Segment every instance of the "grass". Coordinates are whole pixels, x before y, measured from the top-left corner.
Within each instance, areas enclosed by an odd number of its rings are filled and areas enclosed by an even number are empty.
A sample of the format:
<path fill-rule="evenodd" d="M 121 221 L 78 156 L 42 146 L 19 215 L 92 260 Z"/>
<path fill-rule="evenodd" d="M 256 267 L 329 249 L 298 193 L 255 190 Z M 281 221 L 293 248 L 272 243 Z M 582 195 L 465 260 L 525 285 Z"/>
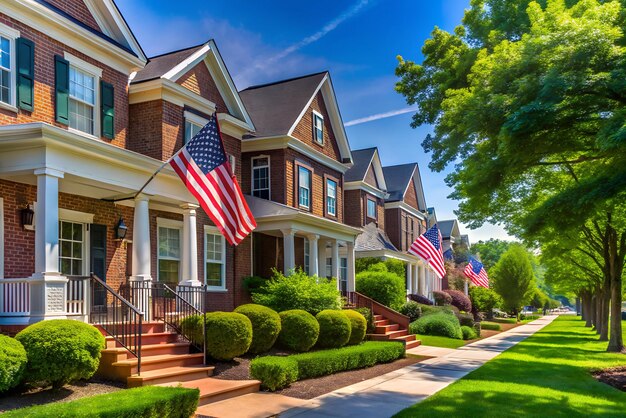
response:
<path fill-rule="evenodd" d="M 561 316 L 548 326 L 438 393 L 422 402 L 400 412 L 396 417 L 541 417 L 626 417 L 626 393 L 597 381 L 591 375 L 589 371 L 626 365 L 626 355 L 605 352 L 607 343 L 598 341 L 594 332 L 585 327 L 579 317 Z"/>
<path fill-rule="evenodd" d="M 455 339 L 447 337 L 416 334 L 416 339 L 420 340 L 423 345 L 429 346 L 449 348 L 453 348 L 454 349 L 463 346 L 468 342 L 460 339 Z"/>

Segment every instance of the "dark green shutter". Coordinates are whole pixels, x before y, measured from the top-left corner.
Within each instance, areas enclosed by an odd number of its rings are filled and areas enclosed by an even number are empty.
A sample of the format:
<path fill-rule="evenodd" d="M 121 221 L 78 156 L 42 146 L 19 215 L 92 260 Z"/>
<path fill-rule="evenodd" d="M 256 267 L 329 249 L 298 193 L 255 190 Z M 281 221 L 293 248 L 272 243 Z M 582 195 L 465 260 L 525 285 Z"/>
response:
<path fill-rule="evenodd" d="M 102 280 L 106 282 L 106 260 L 107 238 L 107 229 L 106 225 L 92 224 L 90 226 L 90 253 L 91 257 L 90 264 L 90 271 L 96 275 Z M 106 295 L 103 289 L 98 285 L 93 292 L 93 305 L 98 306 L 106 305 Z"/>
<path fill-rule="evenodd" d="M 16 41 L 17 63 L 17 103 L 19 108 L 29 111 L 33 111 L 34 107 L 34 43 L 28 39 L 22 38 L 18 38 Z"/>
<path fill-rule="evenodd" d="M 101 116 L 102 136 L 113 140 L 115 134 L 114 121 L 114 86 L 101 80 Z"/>
<path fill-rule="evenodd" d="M 69 62 L 60 56 L 55 55 L 55 118 L 57 122 L 65 125 L 69 125 Z"/>

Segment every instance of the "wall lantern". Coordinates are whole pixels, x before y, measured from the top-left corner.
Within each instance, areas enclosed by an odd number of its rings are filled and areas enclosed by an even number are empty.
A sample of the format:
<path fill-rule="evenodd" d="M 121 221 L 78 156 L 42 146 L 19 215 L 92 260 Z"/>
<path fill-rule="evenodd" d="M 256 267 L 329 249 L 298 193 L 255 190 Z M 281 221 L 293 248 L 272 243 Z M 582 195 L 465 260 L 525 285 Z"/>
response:
<path fill-rule="evenodd" d="M 121 216 L 116 227 L 115 232 L 116 239 L 121 240 L 125 238 L 128 229 L 123 220 Z"/>
<path fill-rule="evenodd" d="M 32 205 L 28 204 L 25 208 L 21 209 L 21 218 L 22 226 L 26 229 L 32 229 L 34 225 L 34 211 Z"/>

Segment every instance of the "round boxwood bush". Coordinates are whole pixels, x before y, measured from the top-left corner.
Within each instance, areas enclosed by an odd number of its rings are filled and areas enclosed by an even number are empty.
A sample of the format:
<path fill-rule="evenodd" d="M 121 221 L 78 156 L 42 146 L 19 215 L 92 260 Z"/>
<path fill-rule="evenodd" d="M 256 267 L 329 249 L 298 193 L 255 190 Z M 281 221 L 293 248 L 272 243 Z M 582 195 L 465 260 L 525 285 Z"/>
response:
<path fill-rule="evenodd" d="M 231 360 L 246 353 L 250 347 L 253 334 L 251 321 L 243 314 L 232 312 L 213 312 L 206 314 L 206 352 L 213 358 L 219 360 Z"/>
<path fill-rule="evenodd" d="M 365 295 L 384 305 L 398 310 L 406 300 L 405 279 L 391 272 L 386 271 L 385 265 L 381 263 L 370 268 L 373 270 L 364 271 L 356 275 L 356 291 Z"/>
<path fill-rule="evenodd" d="M 97 371 L 101 355 L 101 351 L 105 346 L 105 338 L 95 327 L 79 321 L 61 319 L 40 322 L 29 326 L 16 335 L 16 339 L 23 345 L 28 357 L 25 379 L 28 383 L 43 385 L 51 384 L 55 387 L 59 387 L 65 384 L 78 379 L 88 379 Z"/>
<path fill-rule="evenodd" d="M 462 327 L 463 326 L 473 327 L 474 323 L 474 319 L 473 315 L 469 314 L 466 314 L 460 313 L 456 315 Z"/>
<path fill-rule="evenodd" d="M 12 388 L 16 386 L 20 383 L 27 365 L 27 355 L 25 350 L 21 343 L 15 339 L 0 334 L 0 393 Z"/>
<path fill-rule="evenodd" d="M 338 348 L 347 344 L 350 339 L 351 331 L 351 321 L 341 310 L 324 310 L 317 314 L 316 318 L 320 326 L 319 337 L 317 343 L 318 347 L 329 348 Z"/>
<path fill-rule="evenodd" d="M 461 329 L 458 319 L 454 315 L 443 312 L 439 312 L 424 316 L 410 324 L 410 332 L 414 334 L 441 336 L 458 339 L 461 339 L 463 335 Z"/>
<path fill-rule="evenodd" d="M 180 323 L 180 327 L 182 331 L 183 335 L 190 339 L 191 342 L 195 344 L 202 344 L 203 332 L 203 328 L 204 324 L 202 315 L 195 314 L 185 317 Z"/>
<path fill-rule="evenodd" d="M 408 301 L 400 307 L 399 312 L 406 316 L 408 316 L 411 322 L 417 320 L 422 315 L 422 311 L 418 303 L 413 301 Z"/>
<path fill-rule="evenodd" d="M 349 320 L 351 324 L 351 332 L 348 344 L 352 345 L 361 343 L 365 337 L 367 329 L 367 321 L 365 317 L 360 313 L 354 310 L 344 310 L 343 313 Z"/>
<path fill-rule="evenodd" d="M 476 332 L 473 327 L 465 326 L 461 326 L 461 329 L 463 340 L 469 340 L 477 338 L 477 336 Z"/>
<path fill-rule="evenodd" d="M 320 331 L 320 325 L 314 316 L 305 311 L 296 309 L 280 312 L 281 324 L 281 330 L 278 339 L 279 344 L 286 348 L 290 349 L 294 351 L 303 352 L 310 350 L 316 343 L 318 339 Z"/>
<path fill-rule="evenodd" d="M 457 290 L 449 289 L 444 290 L 451 298 L 451 305 L 457 307 L 461 311 L 468 312 L 468 313 L 472 311 L 472 306 L 470 298 L 464 294 L 464 292 Z"/>
<path fill-rule="evenodd" d="M 252 342 L 248 351 L 254 354 L 266 352 L 270 350 L 276 341 L 281 329 L 281 319 L 278 313 L 270 308 L 261 305 L 253 304 L 242 305 L 235 309 L 235 312 L 242 314 L 250 319 L 252 326 L 253 333 Z"/>

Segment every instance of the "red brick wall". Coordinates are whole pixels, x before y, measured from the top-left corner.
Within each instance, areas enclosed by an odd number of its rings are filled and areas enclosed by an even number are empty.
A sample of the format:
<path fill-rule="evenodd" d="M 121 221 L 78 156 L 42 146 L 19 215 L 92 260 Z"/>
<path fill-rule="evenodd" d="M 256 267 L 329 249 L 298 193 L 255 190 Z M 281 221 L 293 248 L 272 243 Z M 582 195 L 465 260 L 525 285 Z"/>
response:
<path fill-rule="evenodd" d="M 225 102 L 215 82 L 211 76 L 209 70 L 204 62 L 197 63 L 198 64 L 177 80 L 178 84 L 207 99 L 214 103 L 218 106 L 218 112 L 223 113 L 229 113 Z"/>
<path fill-rule="evenodd" d="M 378 188 L 379 187 L 374 173 L 373 167 L 370 165 L 365 176 L 364 181 L 366 183 L 376 188 Z"/>
<path fill-rule="evenodd" d="M 102 32 L 96 21 L 91 13 L 85 4 L 83 0 L 47 0 L 47 2 L 60 9 L 64 11 L 74 18 L 92 28 Z"/>
<path fill-rule="evenodd" d="M 344 192 L 344 222 L 352 226 L 358 227 L 362 227 L 364 218 L 363 209 L 362 190 L 348 190 Z"/>
<path fill-rule="evenodd" d="M 400 214 L 401 209 L 397 208 L 392 209 L 385 209 L 385 231 L 393 244 L 397 249 L 402 250 L 402 239 L 401 235 Z"/>
<path fill-rule="evenodd" d="M 32 28 L 5 15 L 0 13 L 0 22 L 20 31 L 21 36 L 32 40 L 35 44 L 35 89 L 34 94 L 35 98 L 34 111 L 30 112 L 20 110 L 16 113 L 9 110 L 0 109 L 0 125 L 35 122 L 46 122 L 63 128 L 67 128 L 55 122 L 54 109 L 54 90 L 55 79 L 54 54 L 64 56 L 64 50 L 85 61 L 102 69 L 102 80 L 110 83 L 114 86 L 115 94 L 115 137 L 112 141 L 101 137 L 102 140 L 122 148 L 126 148 L 128 119 L 128 98 L 127 87 L 128 75 L 120 72 L 83 54 Z M 99 117 L 100 109 L 95 109 L 95 114 Z M 95 132 L 98 137 L 100 132 Z"/>
<path fill-rule="evenodd" d="M 404 197 L 404 201 L 405 203 L 419 211 L 420 210 L 415 189 L 415 178 L 413 178 L 410 183 L 408 187 Z"/>
<path fill-rule="evenodd" d="M 155 100 L 153 101 L 140 103 L 130 105 L 129 116 L 129 135 L 128 148 L 132 150 L 156 159 L 163 159 L 162 142 L 162 124 L 163 100 Z"/>
<path fill-rule="evenodd" d="M 294 130 L 293 134 L 296 138 L 333 159 L 341 162 L 341 158 L 334 133 L 331 126 L 330 119 L 321 92 L 319 92 L 316 96 L 298 124 Z M 319 112 L 324 117 L 324 144 L 322 145 L 313 140 L 313 118 L 312 110 Z"/>
<path fill-rule="evenodd" d="M 252 186 L 251 182 L 252 170 L 252 158 L 261 155 L 266 155 L 270 157 L 270 197 L 272 201 L 285 204 L 285 150 L 279 149 L 275 150 L 242 154 L 241 163 L 241 172 L 242 178 L 241 186 L 244 194 L 251 194 Z"/>

